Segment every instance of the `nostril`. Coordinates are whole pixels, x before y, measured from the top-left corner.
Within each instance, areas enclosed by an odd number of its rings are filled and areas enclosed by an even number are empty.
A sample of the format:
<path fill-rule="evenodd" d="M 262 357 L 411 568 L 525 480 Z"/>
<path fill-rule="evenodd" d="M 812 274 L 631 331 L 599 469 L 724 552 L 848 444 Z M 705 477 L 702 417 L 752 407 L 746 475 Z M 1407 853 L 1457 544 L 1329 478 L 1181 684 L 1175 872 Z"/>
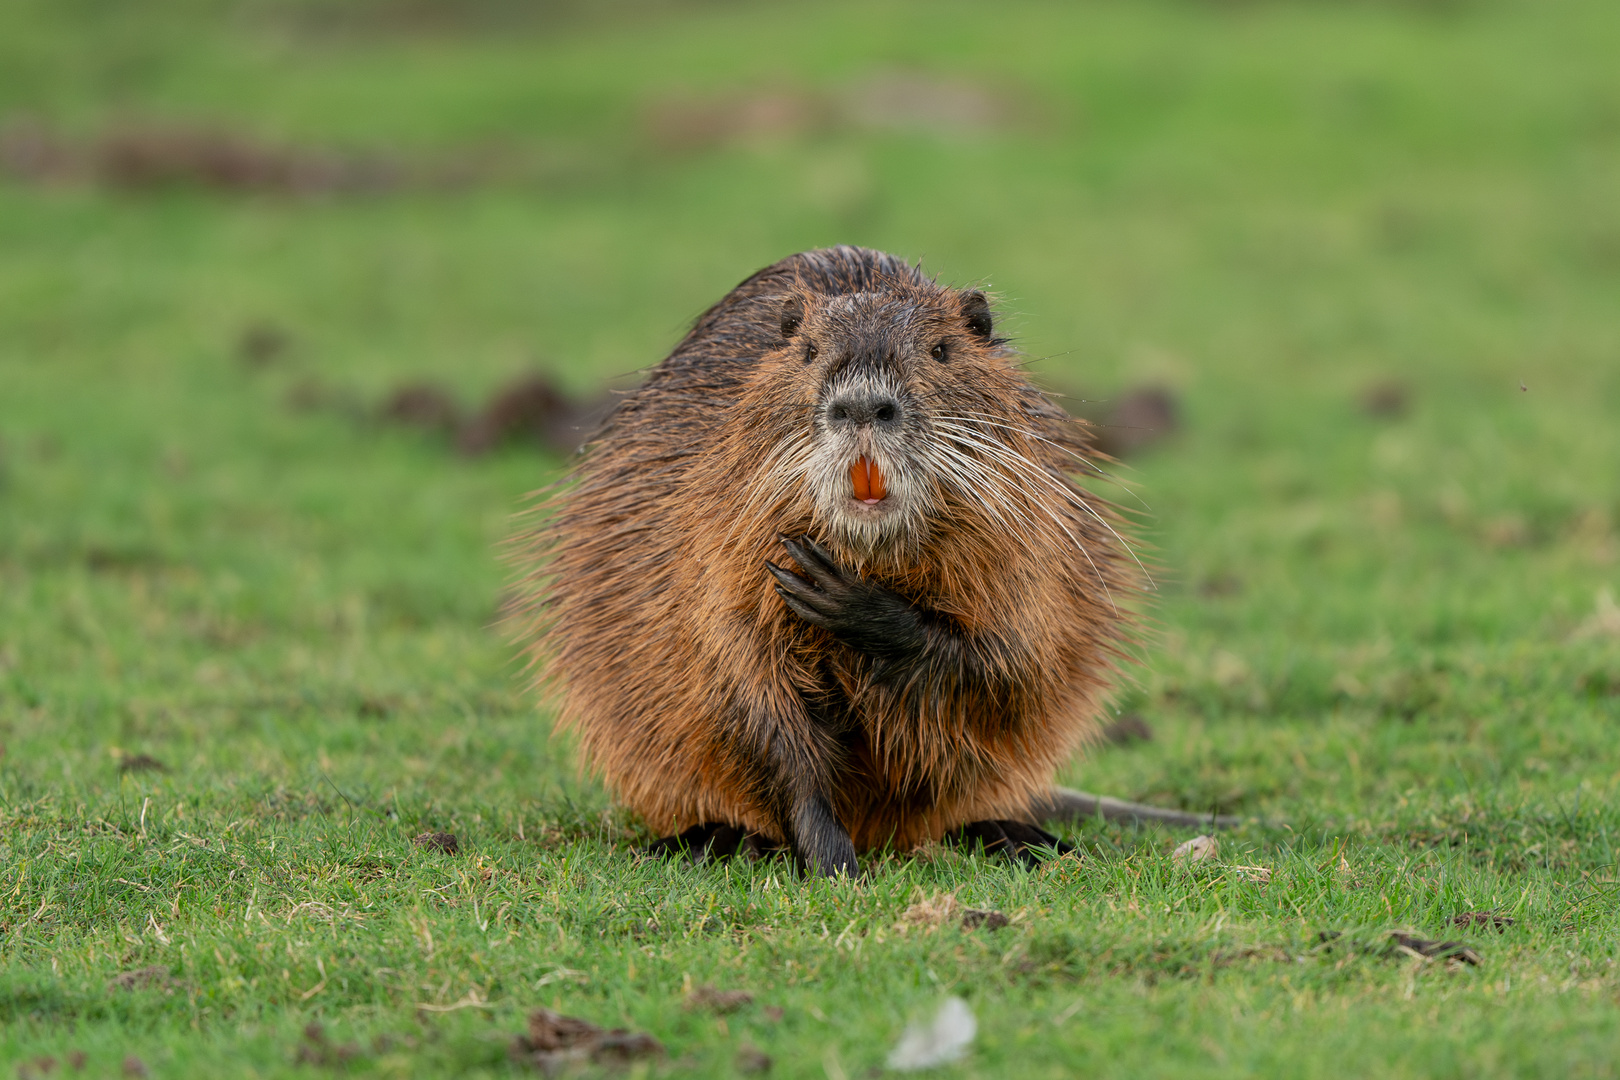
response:
<path fill-rule="evenodd" d="M 902 415 L 900 403 L 891 396 L 879 396 L 861 393 L 841 395 L 827 404 L 827 416 L 829 423 L 835 426 L 869 427 L 875 424 L 888 427 L 896 424 Z"/>

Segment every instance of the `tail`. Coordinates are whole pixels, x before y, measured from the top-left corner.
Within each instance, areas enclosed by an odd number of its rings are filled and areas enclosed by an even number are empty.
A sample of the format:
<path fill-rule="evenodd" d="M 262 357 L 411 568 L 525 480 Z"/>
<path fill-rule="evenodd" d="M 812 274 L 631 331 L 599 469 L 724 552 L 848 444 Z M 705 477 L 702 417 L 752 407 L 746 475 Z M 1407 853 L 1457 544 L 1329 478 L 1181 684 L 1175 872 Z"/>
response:
<path fill-rule="evenodd" d="M 1031 812 L 1037 821 L 1058 821 L 1076 823 L 1101 817 L 1108 820 L 1141 824 L 1157 823 L 1169 826 L 1227 828 L 1237 827 L 1248 820 L 1237 816 L 1208 813 L 1200 814 L 1149 806 L 1061 787 L 1054 787 L 1045 795 L 1032 801 Z"/>

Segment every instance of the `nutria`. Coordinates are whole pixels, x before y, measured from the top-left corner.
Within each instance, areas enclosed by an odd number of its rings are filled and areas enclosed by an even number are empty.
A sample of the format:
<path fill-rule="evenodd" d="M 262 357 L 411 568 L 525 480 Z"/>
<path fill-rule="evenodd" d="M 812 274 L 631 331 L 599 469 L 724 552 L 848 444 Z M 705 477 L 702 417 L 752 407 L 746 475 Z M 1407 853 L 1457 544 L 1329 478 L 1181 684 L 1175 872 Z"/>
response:
<path fill-rule="evenodd" d="M 1119 805 L 1051 788 L 1055 770 L 1097 730 L 1097 720 L 1132 634 L 1131 608 L 1142 580 L 1117 512 L 1074 482 L 1088 467 L 1084 430 L 1026 378 L 1017 355 L 997 333 L 985 293 L 944 287 L 894 255 L 840 246 L 792 256 L 753 275 L 702 315 L 671 354 L 607 416 L 537 529 L 520 543 L 529 599 L 525 634 L 542 683 L 557 696 L 561 728 L 573 732 L 615 796 L 668 838 L 654 847 L 691 847 L 707 854 L 786 847 L 812 873 L 855 873 L 858 853 L 955 837 L 1020 857 L 1057 839 L 1033 825 L 1037 815 L 1120 814 Z"/>

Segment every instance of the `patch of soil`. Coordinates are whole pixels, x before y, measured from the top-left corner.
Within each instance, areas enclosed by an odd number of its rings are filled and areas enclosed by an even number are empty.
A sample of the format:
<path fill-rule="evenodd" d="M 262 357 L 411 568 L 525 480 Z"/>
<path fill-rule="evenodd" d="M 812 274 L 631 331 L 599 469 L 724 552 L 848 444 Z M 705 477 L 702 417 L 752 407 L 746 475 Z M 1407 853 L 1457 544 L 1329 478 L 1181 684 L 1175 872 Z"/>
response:
<path fill-rule="evenodd" d="M 1620 696 L 1620 676 L 1604 671 L 1593 671 L 1583 676 L 1578 684 L 1578 689 L 1585 695 L 1592 698 L 1611 697 Z"/>
<path fill-rule="evenodd" d="M 365 410 L 358 396 L 352 390 L 336 386 L 315 377 L 304 377 L 295 382 L 287 391 L 284 399 L 286 407 L 293 412 L 306 413 L 322 411 L 333 411 L 358 419 L 364 418 Z"/>
<path fill-rule="evenodd" d="M 391 393 L 378 411 L 383 420 L 404 425 L 448 433 L 456 431 L 462 424 L 461 411 L 451 394 L 442 386 L 432 382 L 421 381 L 402 384 Z"/>
<path fill-rule="evenodd" d="M 290 345 L 290 337 L 284 330 L 270 323 L 255 323 L 244 327 L 238 339 L 236 351 L 241 362 L 249 368 L 260 369 L 268 367 L 280 360 L 285 354 Z"/>
<path fill-rule="evenodd" d="M 931 897 L 921 896 L 902 913 L 901 928 L 920 927 L 932 930 L 947 923 L 956 922 L 965 930 L 998 929 L 1010 925 L 1010 918 L 1000 911 L 969 908 L 961 904 L 952 892 Z"/>
<path fill-rule="evenodd" d="M 1150 725 L 1139 713 L 1128 713 L 1119 717 L 1104 728 L 1102 734 L 1104 740 L 1112 745 L 1127 746 L 1139 742 L 1149 742 L 1154 740 L 1154 733 Z"/>
<path fill-rule="evenodd" d="M 687 1010 L 705 1009 L 720 1014 L 731 1013 L 753 1002 L 753 996 L 750 992 L 741 990 L 720 990 L 714 986 L 705 984 L 695 988 L 686 995 L 684 1005 Z"/>
<path fill-rule="evenodd" d="M 962 929 L 971 930 L 983 929 L 988 930 L 997 930 L 1010 925 L 1010 917 L 999 911 L 967 908 L 963 910 L 961 921 Z"/>
<path fill-rule="evenodd" d="M 664 1056 L 664 1046 L 649 1034 L 631 1032 L 626 1029 L 604 1029 L 587 1021 L 558 1014 L 542 1008 L 530 1014 L 527 1033 L 516 1037 L 509 1045 L 509 1056 L 512 1061 L 539 1069 L 549 1077 L 572 1065 L 585 1062 L 623 1065 L 639 1059 Z"/>
<path fill-rule="evenodd" d="M 769 1072 L 773 1065 L 772 1058 L 752 1043 L 745 1042 L 739 1047 L 734 1059 L 737 1070 L 745 1074 L 755 1074 Z"/>
<path fill-rule="evenodd" d="M 401 699 L 393 695 L 363 695 L 355 706 L 356 715 L 362 719 L 385 720 L 391 717 L 402 705 Z"/>
<path fill-rule="evenodd" d="M 573 453 L 606 415 L 612 404 L 612 398 L 604 393 L 586 401 L 574 401 L 543 374 L 531 374 L 517 378 L 496 392 L 481 411 L 461 427 L 456 436 L 456 447 L 464 454 L 475 457 L 508 443 L 528 442 L 561 454 Z"/>
<path fill-rule="evenodd" d="M 106 984 L 107 991 L 131 991 L 139 989 L 160 989 L 171 992 L 176 984 L 170 975 L 169 969 L 161 964 L 119 973 Z"/>
<path fill-rule="evenodd" d="M 1116 459 L 1129 457 L 1163 441 L 1180 430 L 1180 405 L 1174 392 L 1164 386 L 1144 386 L 1126 390 L 1111 400 L 1080 403 L 1077 414 L 1089 422 L 1089 440 L 1093 450 Z"/>
<path fill-rule="evenodd" d="M 414 837 L 412 843 L 427 850 L 435 850 L 450 855 L 455 855 L 459 853 L 459 843 L 455 834 L 446 832 L 427 832 Z"/>
<path fill-rule="evenodd" d="M 1463 942 L 1452 941 L 1438 942 L 1398 932 L 1390 934 L 1391 943 L 1397 951 L 1432 959 L 1458 960 L 1469 965 L 1476 966 L 1482 962 L 1480 956 Z"/>
<path fill-rule="evenodd" d="M 1228 573 L 1221 573 L 1210 576 L 1199 583 L 1197 590 L 1199 595 L 1208 598 L 1219 598 L 1239 595 L 1243 590 L 1243 581 L 1235 575 Z"/>
<path fill-rule="evenodd" d="M 930 897 L 920 895 L 901 915 L 901 927 L 919 927 L 932 929 L 959 918 L 962 908 L 954 893 L 947 893 Z"/>
<path fill-rule="evenodd" d="M 83 559 L 85 566 L 92 571 L 100 573 L 138 572 L 163 569 L 167 564 L 165 556 L 154 550 L 138 547 L 113 547 L 93 545 L 84 550 Z"/>
<path fill-rule="evenodd" d="M 667 152 L 688 152 L 708 149 L 733 142 L 792 137 L 822 130 L 834 123 L 832 103 L 820 95 L 784 90 L 758 90 L 748 93 L 702 98 L 670 97 L 653 102 L 643 110 L 642 124 L 645 134 L 656 147 Z"/>
<path fill-rule="evenodd" d="M 574 399 L 543 373 L 529 373 L 512 380 L 494 392 L 485 404 L 470 416 L 464 415 L 451 391 L 440 383 L 424 380 L 404 383 L 394 389 L 378 408 L 376 415 L 384 421 L 451 436 L 458 451 L 467 456 L 480 456 L 505 445 L 530 445 L 563 455 L 572 454 L 605 417 L 614 400 L 605 392 L 584 400 Z M 312 394 L 309 407 L 319 407 L 326 402 Z"/>
<path fill-rule="evenodd" d="M 12 120 L 0 134 L 0 169 L 23 180 L 38 182 L 88 181 L 119 190 L 140 191 L 186 186 L 235 193 L 265 192 L 283 194 L 369 193 L 397 188 L 405 175 L 399 163 L 379 155 L 278 144 L 223 127 L 159 120 L 125 121 L 89 138 L 77 139 L 27 120 Z"/>
<path fill-rule="evenodd" d="M 1455 925 L 1462 927 L 1476 926 L 1489 927 L 1499 932 L 1505 932 L 1507 928 L 1513 926 L 1515 922 L 1514 918 L 1489 911 L 1471 911 L 1458 914 L 1452 918 L 1451 922 Z"/>
<path fill-rule="evenodd" d="M 1001 129 L 1017 121 L 1022 110 L 1010 97 L 977 83 L 915 71 L 883 70 L 853 84 L 842 96 L 841 111 L 856 126 L 875 130 L 956 135 Z"/>
<path fill-rule="evenodd" d="M 1364 388 L 1359 397 L 1359 405 L 1362 412 L 1371 417 L 1382 419 L 1398 419 L 1408 412 L 1410 404 L 1410 389 L 1406 383 L 1395 379 L 1385 379 L 1373 383 Z"/>
<path fill-rule="evenodd" d="M 303 1030 L 303 1039 L 295 1055 L 295 1062 L 299 1064 L 309 1064 L 332 1067 L 344 1065 L 361 1054 L 360 1046 L 352 1041 L 334 1045 L 329 1041 L 321 1024 L 311 1021 Z"/>
<path fill-rule="evenodd" d="M 396 868 L 387 860 L 369 855 L 359 857 L 348 864 L 349 868 L 355 871 L 354 877 L 360 880 L 367 881 L 381 880 L 392 875 Z"/>
<path fill-rule="evenodd" d="M 163 117 L 130 117 L 93 134 L 80 135 L 57 129 L 29 116 L 13 114 L 0 123 L 0 174 L 40 186 L 88 184 L 134 194 L 185 188 L 235 196 L 304 197 L 366 197 L 403 191 L 456 192 L 475 186 L 572 184 L 601 169 L 574 147 L 511 143 L 467 144 L 426 152 L 395 147 L 359 148 L 302 144 L 269 138 L 222 121 L 207 122 Z"/>
<path fill-rule="evenodd" d="M 44 1055 L 31 1060 L 22 1062 L 16 1068 L 17 1080 L 34 1080 L 52 1075 L 56 1070 L 58 1063 L 54 1056 Z M 82 1064 L 77 1067 L 82 1069 Z"/>
<path fill-rule="evenodd" d="M 949 137 L 993 132 L 1021 122 L 1029 110 L 1014 97 L 975 82 L 918 71 L 884 69 L 840 88 L 820 91 L 779 87 L 757 87 L 719 95 L 664 97 L 650 103 L 642 110 L 642 131 L 654 147 L 669 152 L 697 152 L 732 144 L 804 138 L 846 131 L 918 133 Z"/>

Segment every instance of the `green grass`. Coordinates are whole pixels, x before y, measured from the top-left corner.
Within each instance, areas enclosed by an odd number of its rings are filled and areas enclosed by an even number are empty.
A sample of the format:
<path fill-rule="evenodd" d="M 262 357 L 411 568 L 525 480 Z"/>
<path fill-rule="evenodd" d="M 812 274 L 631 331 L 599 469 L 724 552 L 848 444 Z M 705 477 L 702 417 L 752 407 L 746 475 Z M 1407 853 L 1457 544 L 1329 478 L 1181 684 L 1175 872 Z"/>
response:
<path fill-rule="evenodd" d="M 1620 635 L 1600 596 L 1620 589 L 1620 13 L 1609 0 L 1237 3 L 649 5 L 534 13 L 487 0 L 459 23 L 433 4 L 36 2 L 0 11 L 0 111 L 81 138 L 128 118 L 204 121 L 272 140 L 428 157 L 495 147 L 513 168 L 467 188 L 307 198 L 0 181 L 0 1059 L 18 1065 L 79 1050 L 96 1076 L 137 1055 L 154 1076 L 507 1074 L 506 1045 L 534 1006 L 653 1033 L 669 1050 L 650 1075 L 727 1075 L 744 1041 L 775 1058 L 774 1076 L 859 1077 L 880 1066 L 905 1025 L 959 993 L 981 1022 L 960 1076 L 1615 1076 L 1620 1069 Z M 1100 750 L 1072 766 L 1069 781 L 1125 797 L 1264 817 L 1190 872 L 1171 865 L 1176 835 L 1086 825 L 1072 835 L 1086 855 L 1027 873 L 944 849 L 879 860 L 859 885 L 798 881 L 777 864 L 693 869 L 632 859 L 641 831 L 553 744 L 497 627 L 510 515 L 560 464 L 518 450 L 462 461 L 438 441 L 333 410 L 289 410 L 287 394 L 311 378 L 368 404 L 405 379 L 441 378 L 469 402 L 533 365 L 582 390 L 658 360 L 691 316 L 760 264 L 833 241 L 897 250 L 955 282 L 988 282 L 1044 379 L 1082 397 L 1150 381 L 1174 386 L 1187 413 L 1183 432 L 1127 469 L 1161 567 L 1154 637 L 1120 702 L 1153 723 L 1155 742 Z M 770 91 L 831 97 L 881 71 L 925 72 L 991 88 L 1018 114 L 995 129 L 874 131 L 836 124 L 677 152 L 658 148 L 641 120 L 654 101 Z M 947 892 L 1016 917 L 997 931 L 899 929 L 913 899 Z M 1389 949 L 1391 930 L 1469 942 L 1480 966 L 1424 962 Z M 684 988 L 705 983 L 753 991 L 756 1003 L 726 1017 L 683 1009 Z M 244 326 L 285 327 L 288 356 L 259 371 L 236 358 Z M 1364 387 L 1391 378 L 1409 389 L 1407 414 L 1378 420 L 1357 408 Z M 341 1066 L 297 1063 L 308 1022 L 360 1052 Z M 1505 932 L 1448 923 L 1470 909 L 1510 914 Z M 114 975 L 157 965 L 168 973 L 142 989 L 109 989 Z M 459 856 L 411 845 L 427 829 L 457 833 Z M 135 754 L 159 757 L 168 773 L 118 771 Z"/>

